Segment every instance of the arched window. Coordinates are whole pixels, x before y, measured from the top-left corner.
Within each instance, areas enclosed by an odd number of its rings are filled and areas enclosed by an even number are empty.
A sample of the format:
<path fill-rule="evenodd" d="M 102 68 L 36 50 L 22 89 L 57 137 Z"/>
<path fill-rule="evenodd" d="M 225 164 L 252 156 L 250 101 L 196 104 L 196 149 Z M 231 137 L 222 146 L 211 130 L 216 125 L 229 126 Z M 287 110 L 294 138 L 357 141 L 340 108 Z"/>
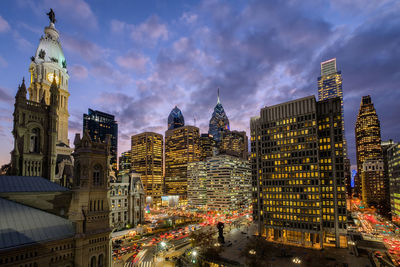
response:
<path fill-rule="evenodd" d="M 93 185 L 101 185 L 102 183 L 103 178 L 102 177 L 102 169 L 101 165 L 98 164 L 94 166 L 93 175 Z"/>
<path fill-rule="evenodd" d="M 104 258 L 103 254 L 100 254 L 98 260 L 98 267 L 103 267 L 104 265 Z"/>
<path fill-rule="evenodd" d="M 94 256 L 92 256 L 90 263 L 90 267 L 96 267 L 96 257 Z"/>
<path fill-rule="evenodd" d="M 39 153 L 39 140 L 40 130 L 37 128 L 35 128 L 31 131 L 30 136 L 30 146 L 29 151 L 32 153 Z"/>

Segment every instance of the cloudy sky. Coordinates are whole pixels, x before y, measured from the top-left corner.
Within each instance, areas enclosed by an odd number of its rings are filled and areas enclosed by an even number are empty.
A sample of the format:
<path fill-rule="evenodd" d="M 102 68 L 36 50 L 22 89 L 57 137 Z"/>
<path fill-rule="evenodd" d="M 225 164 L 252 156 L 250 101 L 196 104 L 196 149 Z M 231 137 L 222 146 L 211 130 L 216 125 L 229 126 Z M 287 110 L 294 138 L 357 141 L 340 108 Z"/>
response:
<path fill-rule="evenodd" d="M 400 123 L 399 99 L 400 91 L 400 2 L 382 0 L 244 1 L 213 0 L 199 1 L 119 1 L 99 0 L 95 1 L 73 0 L 1 0 L 0 5 L 0 121 L 0 164 L 9 162 L 13 142 L 11 133 L 14 96 L 23 76 L 29 77 L 28 67 L 48 20 L 45 14 L 51 6 L 56 12 L 56 27 L 59 31 L 71 78 L 69 84 L 70 138 L 72 143 L 74 134 L 82 131 L 82 115 L 90 108 L 114 114 L 119 124 L 119 153 L 129 149 L 131 135 L 145 131 L 166 132 L 168 112 L 176 105 L 182 110 L 186 124 L 193 124 L 194 117 L 202 132 L 208 131 L 208 124 L 216 99 L 217 87 L 221 88 L 221 101 L 230 120 L 232 129 L 249 131 L 249 117 L 257 115 L 262 107 L 310 95 L 316 95 L 320 63 L 335 56 L 343 77 L 346 133 L 352 165 L 355 165 L 354 125 L 362 95 L 371 94 L 381 122 L 383 139 L 393 139 L 399 141 Z"/>

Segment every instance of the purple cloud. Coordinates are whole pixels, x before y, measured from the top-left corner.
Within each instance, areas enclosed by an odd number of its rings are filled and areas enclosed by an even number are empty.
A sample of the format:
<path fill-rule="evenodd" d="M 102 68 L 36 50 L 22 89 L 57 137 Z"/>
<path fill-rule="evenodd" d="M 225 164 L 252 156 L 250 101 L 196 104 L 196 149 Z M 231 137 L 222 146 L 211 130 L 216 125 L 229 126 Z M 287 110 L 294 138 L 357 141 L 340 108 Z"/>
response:
<path fill-rule="evenodd" d="M 7 21 L 1 16 L 0 17 L 0 33 L 4 33 L 10 30 L 10 27 Z"/>

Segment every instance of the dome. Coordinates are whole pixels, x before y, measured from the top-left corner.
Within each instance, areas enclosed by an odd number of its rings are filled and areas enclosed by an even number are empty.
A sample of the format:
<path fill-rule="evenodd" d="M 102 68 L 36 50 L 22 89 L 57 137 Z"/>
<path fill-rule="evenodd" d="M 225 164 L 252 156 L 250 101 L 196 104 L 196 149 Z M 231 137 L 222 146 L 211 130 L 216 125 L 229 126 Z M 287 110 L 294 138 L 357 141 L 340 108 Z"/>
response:
<path fill-rule="evenodd" d="M 57 63 L 60 68 L 66 69 L 66 62 L 63 51 L 61 45 L 59 41 L 59 33 L 55 28 L 53 22 L 49 26 L 45 28 L 45 35 L 41 37 L 34 59 L 35 63 L 50 62 Z"/>
<path fill-rule="evenodd" d="M 180 109 L 176 106 L 175 106 L 170 113 L 168 117 L 168 130 L 175 129 L 184 126 L 184 118 Z"/>

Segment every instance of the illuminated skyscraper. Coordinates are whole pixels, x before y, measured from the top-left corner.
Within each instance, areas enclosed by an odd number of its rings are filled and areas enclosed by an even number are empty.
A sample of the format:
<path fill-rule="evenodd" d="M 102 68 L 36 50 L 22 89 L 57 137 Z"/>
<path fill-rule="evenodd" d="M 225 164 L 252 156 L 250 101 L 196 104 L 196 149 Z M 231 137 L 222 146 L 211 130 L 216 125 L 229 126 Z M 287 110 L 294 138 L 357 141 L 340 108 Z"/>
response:
<path fill-rule="evenodd" d="M 205 160 L 203 161 L 192 162 L 188 163 L 187 171 L 188 181 L 188 206 L 200 208 L 207 206 L 207 185 L 208 187 L 207 178 L 207 163 Z"/>
<path fill-rule="evenodd" d="M 200 160 L 203 161 L 207 158 L 213 156 L 214 150 L 216 149 L 215 146 L 215 142 L 213 138 L 210 134 L 201 134 L 200 139 L 200 154 L 201 152 Z"/>
<path fill-rule="evenodd" d="M 392 217 L 394 221 L 400 222 L 400 143 L 393 143 L 387 150 L 388 172 L 389 182 L 390 194 L 390 198 Z"/>
<path fill-rule="evenodd" d="M 327 244 L 334 244 L 338 247 L 346 247 L 346 195 L 344 173 L 343 140 L 341 102 L 340 98 L 333 98 L 316 102 L 314 95 L 296 100 L 261 109 L 260 116 L 251 119 L 251 156 L 252 172 L 253 216 L 259 227 L 259 232 L 269 240 L 298 244 L 307 247 L 321 248 Z"/>
<path fill-rule="evenodd" d="M 189 162 L 200 161 L 200 145 L 199 147 L 200 139 L 199 128 L 192 126 L 184 126 L 175 129 L 167 130 L 165 134 L 165 187 L 167 195 L 178 195 L 183 200 L 187 199 L 187 165 Z"/>
<path fill-rule="evenodd" d="M 227 116 L 221 103 L 220 102 L 219 93 L 219 89 L 218 88 L 218 93 L 217 104 L 214 109 L 214 111 L 210 120 L 209 125 L 209 129 L 208 133 L 213 136 L 214 139 L 218 144 L 221 140 L 221 133 L 225 132 L 229 130 L 229 121 Z"/>
<path fill-rule="evenodd" d="M 110 163 L 114 171 L 118 170 L 117 169 L 117 159 L 118 137 L 118 125 L 116 121 L 114 116 L 97 110 L 88 109 L 88 114 L 83 114 L 83 133 L 87 129 L 92 140 L 96 140 L 100 139 L 101 142 L 104 142 L 108 134 L 111 135 L 111 158 Z"/>
<path fill-rule="evenodd" d="M 168 128 L 169 130 L 174 129 L 181 127 L 185 125 L 184 120 L 184 118 L 180 109 L 176 106 L 175 106 L 170 113 L 168 119 Z"/>
<path fill-rule="evenodd" d="M 248 160 L 248 138 L 245 131 L 240 132 L 238 131 L 225 131 L 221 133 L 221 142 L 219 148 L 219 150 L 220 154 L 224 154 L 231 155 L 244 159 Z"/>
<path fill-rule="evenodd" d="M 129 150 L 130 151 L 123 152 L 119 158 L 119 167 L 118 174 L 121 175 L 125 174 L 129 174 L 131 169 L 131 151 Z"/>
<path fill-rule="evenodd" d="M 343 99 L 342 80 L 342 76 L 341 71 L 337 71 L 336 58 L 331 59 L 321 63 L 321 75 L 318 79 L 318 99 L 319 101 L 337 97 L 339 97 L 341 101 L 342 122 L 344 153 L 345 158 L 347 154 L 347 145 L 345 137 L 344 120 L 344 108 Z"/>
<path fill-rule="evenodd" d="M 378 118 L 377 114 L 370 96 L 363 96 L 360 106 L 355 128 L 356 153 L 357 159 L 357 171 L 360 177 L 361 177 L 362 170 L 364 161 L 368 159 L 381 159 L 382 157 L 381 139 L 380 128 L 380 122 Z M 360 187 L 360 185 L 356 185 L 356 187 Z M 361 186 L 361 193 L 363 190 Z M 360 182 L 363 179 L 359 179 Z"/>
<path fill-rule="evenodd" d="M 152 132 L 143 132 L 145 133 L 138 134 L 131 137 L 131 169 L 140 174 L 141 174 L 141 178 L 147 199 L 147 202 L 151 202 L 154 204 L 160 204 L 163 193 L 163 136 L 160 134 Z"/>
<path fill-rule="evenodd" d="M 362 198 L 365 203 L 370 207 L 372 206 L 379 209 L 379 211 L 386 206 L 386 190 L 385 181 L 384 162 L 382 158 L 378 158 L 374 159 L 367 159 L 363 162 L 361 174 L 361 186 Z"/>

